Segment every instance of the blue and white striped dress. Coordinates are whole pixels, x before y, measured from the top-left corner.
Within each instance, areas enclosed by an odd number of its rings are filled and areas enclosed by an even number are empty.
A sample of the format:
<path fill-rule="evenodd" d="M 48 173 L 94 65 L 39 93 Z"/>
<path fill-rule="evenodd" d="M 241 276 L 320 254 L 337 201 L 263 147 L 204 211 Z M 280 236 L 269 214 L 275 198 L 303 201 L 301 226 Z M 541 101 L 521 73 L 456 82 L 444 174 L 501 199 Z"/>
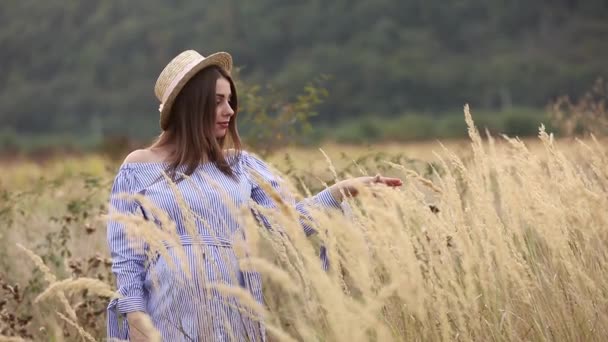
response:
<path fill-rule="evenodd" d="M 167 163 L 125 163 L 120 167 L 111 191 L 110 209 L 125 214 L 141 215 L 146 219 L 159 223 L 146 206 L 134 200 L 119 198 L 118 194 L 141 194 L 155 206 L 165 211 L 175 224 L 180 241 L 188 260 L 191 278 L 185 277 L 185 271 L 177 271 L 171 267 L 171 261 L 159 256 L 148 258 L 145 252 L 149 246 L 145 242 L 129 239 L 122 223 L 112 220 L 108 222 L 107 237 L 113 263 L 112 270 L 116 277 L 118 292 L 121 297 L 110 302 L 107 313 L 108 338 L 127 339 L 129 330 L 125 314 L 134 311 L 146 312 L 162 336 L 163 341 L 265 341 L 264 327 L 259 321 L 251 318 L 251 314 L 233 297 L 226 297 L 204 286 L 206 282 L 220 283 L 245 288 L 259 303 L 263 303 L 261 277 L 253 271 L 240 271 L 238 263 L 238 258 L 232 246 L 233 237 L 243 233 L 243 229 L 235 218 L 230 208 L 248 206 L 250 199 L 264 207 L 273 208 L 274 203 L 270 196 L 257 184 L 253 171 L 277 190 L 280 186 L 279 181 L 264 162 L 248 152 L 242 152 L 240 156 L 227 156 L 228 161 L 232 161 L 236 178 L 231 178 L 222 173 L 213 163 L 200 164 L 190 178 L 176 184 L 179 193 L 193 213 L 196 236 L 187 234 L 187 223 L 178 206 L 178 200 L 163 174 Z M 287 197 L 288 201 L 294 205 L 297 211 L 306 216 L 309 206 L 340 209 L 340 205 L 327 189 L 298 203 Z M 313 228 L 301 222 L 306 234 L 315 233 Z M 179 266 L 176 255 L 169 249 L 169 254 Z M 222 195 L 222 191 L 229 195 L 229 203 Z M 321 255 L 325 267 L 327 262 L 326 257 Z"/>

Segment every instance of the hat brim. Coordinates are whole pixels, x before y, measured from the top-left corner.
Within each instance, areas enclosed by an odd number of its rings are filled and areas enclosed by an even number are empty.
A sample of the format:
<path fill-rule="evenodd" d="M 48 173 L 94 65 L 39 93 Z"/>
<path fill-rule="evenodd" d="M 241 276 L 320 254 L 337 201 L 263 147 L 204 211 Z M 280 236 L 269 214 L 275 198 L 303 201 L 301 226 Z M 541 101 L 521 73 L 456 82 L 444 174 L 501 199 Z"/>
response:
<path fill-rule="evenodd" d="M 185 73 L 171 89 L 168 89 L 168 95 L 162 104 L 162 108 L 160 111 L 160 125 L 162 130 L 166 130 L 168 128 L 170 120 L 170 114 L 173 103 L 180 92 L 185 85 L 192 77 L 205 68 L 211 66 L 218 66 L 230 74 L 232 70 L 233 64 L 231 54 L 224 52 L 216 52 L 200 60 L 200 62 L 194 65 L 188 70 Z"/>

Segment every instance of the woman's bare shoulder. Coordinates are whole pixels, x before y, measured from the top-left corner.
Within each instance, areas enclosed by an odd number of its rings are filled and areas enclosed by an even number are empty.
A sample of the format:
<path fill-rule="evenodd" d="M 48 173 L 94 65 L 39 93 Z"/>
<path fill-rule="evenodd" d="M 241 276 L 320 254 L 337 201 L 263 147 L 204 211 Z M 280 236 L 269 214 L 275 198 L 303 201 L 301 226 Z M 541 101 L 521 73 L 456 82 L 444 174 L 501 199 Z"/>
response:
<path fill-rule="evenodd" d="M 148 149 L 139 149 L 133 151 L 127 156 L 123 162 L 123 164 L 132 163 L 143 163 L 164 162 L 164 157 L 155 152 Z"/>

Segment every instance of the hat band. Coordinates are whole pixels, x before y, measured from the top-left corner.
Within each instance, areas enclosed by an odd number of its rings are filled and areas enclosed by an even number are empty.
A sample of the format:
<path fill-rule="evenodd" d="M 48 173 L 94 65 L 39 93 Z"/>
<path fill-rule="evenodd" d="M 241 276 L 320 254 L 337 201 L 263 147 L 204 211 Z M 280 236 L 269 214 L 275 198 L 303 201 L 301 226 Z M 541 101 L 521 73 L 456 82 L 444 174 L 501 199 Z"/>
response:
<path fill-rule="evenodd" d="M 167 101 L 172 92 L 172 90 L 176 88 L 179 82 L 197 65 L 202 62 L 205 58 L 203 56 L 202 58 L 198 58 L 193 61 L 189 63 L 184 67 L 182 69 L 179 74 L 176 75 L 173 80 L 169 86 L 166 90 L 162 100 L 163 105 Z"/>

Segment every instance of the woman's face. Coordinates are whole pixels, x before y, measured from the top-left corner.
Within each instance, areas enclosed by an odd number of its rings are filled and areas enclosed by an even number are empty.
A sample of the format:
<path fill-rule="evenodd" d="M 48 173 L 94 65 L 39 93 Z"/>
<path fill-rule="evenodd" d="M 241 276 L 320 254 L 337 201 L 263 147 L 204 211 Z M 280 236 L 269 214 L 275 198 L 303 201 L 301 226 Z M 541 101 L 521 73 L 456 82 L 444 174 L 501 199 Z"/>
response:
<path fill-rule="evenodd" d="M 229 103 L 230 99 L 232 95 L 229 81 L 222 77 L 220 77 L 216 83 L 216 118 L 214 128 L 216 138 L 220 138 L 225 136 L 227 132 L 229 123 L 231 119 L 234 114 L 234 112 Z"/>

